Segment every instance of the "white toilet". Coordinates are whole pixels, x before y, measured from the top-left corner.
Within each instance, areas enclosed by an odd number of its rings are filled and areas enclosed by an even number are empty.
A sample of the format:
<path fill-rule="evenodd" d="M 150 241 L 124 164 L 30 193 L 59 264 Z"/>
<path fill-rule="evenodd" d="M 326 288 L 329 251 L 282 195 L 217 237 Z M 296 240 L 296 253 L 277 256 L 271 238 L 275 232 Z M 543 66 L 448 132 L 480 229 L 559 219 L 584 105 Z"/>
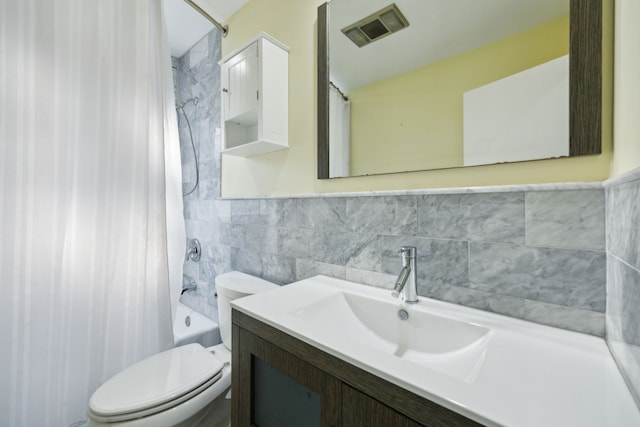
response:
<path fill-rule="evenodd" d="M 88 426 L 152 427 L 199 426 L 227 427 L 230 423 L 230 401 L 228 395 L 231 383 L 231 300 L 276 288 L 276 284 L 236 271 L 217 276 L 215 282 L 218 295 L 219 327 L 223 343 L 206 349 L 199 344 L 190 344 L 168 350 L 143 360 L 120 372 L 97 389 L 90 399 Z"/>

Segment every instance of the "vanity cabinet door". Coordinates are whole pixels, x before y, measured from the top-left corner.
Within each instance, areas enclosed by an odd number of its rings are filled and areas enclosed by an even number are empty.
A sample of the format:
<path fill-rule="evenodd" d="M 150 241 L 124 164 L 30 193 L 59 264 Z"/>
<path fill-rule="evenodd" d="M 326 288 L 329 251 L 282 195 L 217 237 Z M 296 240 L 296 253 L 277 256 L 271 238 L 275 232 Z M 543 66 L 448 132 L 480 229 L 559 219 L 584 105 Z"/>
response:
<path fill-rule="evenodd" d="M 344 426 L 355 427 L 386 427 L 390 426 L 399 427 L 419 427 L 424 425 L 418 423 L 365 394 L 343 383 L 342 392 L 342 422 Z"/>
<path fill-rule="evenodd" d="M 239 352 L 241 356 L 237 359 L 238 367 L 234 364 L 232 372 L 239 372 L 239 386 L 232 389 L 232 395 L 237 396 L 237 401 L 232 403 L 232 426 L 285 427 L 336 427 L 340 425 L 339 415 L 341 386 L 340 381 L 301 359 L 263 339 L 242 329 L 238 329 L 238 341 L 234 341 L 233 353 Z"/>

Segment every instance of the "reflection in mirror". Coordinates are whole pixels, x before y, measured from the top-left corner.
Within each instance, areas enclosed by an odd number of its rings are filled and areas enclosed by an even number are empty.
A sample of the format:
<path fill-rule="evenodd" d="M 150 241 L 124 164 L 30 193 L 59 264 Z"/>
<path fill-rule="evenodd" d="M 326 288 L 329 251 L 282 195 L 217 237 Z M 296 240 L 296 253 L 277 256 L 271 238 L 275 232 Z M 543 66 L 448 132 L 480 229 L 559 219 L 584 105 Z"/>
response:
<path fill-rule="evenodd" d="M 333 0 L 319 8 L 318 33 L 318 178 L 362 175 L 445 168 L 600 153 L 600 3 L 571 0 L 531 0 L 515 2 L 502 0 L 427 0 L 423 1 L 399 0 Z M 395 13 L 409 22 L 405 29 L 389 18 L 389 7 L 395 7 Z"/>

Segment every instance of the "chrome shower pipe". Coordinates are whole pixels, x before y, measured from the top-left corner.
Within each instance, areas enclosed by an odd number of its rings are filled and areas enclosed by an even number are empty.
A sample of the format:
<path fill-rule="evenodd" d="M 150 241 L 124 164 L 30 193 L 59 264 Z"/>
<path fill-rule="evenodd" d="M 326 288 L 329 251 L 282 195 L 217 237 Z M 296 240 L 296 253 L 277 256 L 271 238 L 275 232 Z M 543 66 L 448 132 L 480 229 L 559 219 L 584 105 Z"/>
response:
<path fill-rule="evenodd" d="M 183 0 L 192 7 L 212 23 L 216 27 L 221 31 L 222 37 L 226 37 L 229 31 L 228 26 L 221 24 L 211 16 L 204 10 L 192 0 Z"/>

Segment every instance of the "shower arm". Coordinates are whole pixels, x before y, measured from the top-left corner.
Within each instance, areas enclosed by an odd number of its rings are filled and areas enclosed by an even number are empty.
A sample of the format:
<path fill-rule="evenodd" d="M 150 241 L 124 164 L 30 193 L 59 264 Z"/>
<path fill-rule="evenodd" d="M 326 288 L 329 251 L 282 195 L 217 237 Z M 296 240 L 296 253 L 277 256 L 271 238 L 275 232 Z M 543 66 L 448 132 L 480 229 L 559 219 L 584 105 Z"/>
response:
<path fill-rule="evenodd" d="M 176 109 L 181 109 L 185 107 L 186 105 L 187 104 L 191 102 L 196 106 L 197 106 L 199 102 L 199 98 L 197 97 L 192 97 L 194 98 L 190 98 L 184 101 L 179 104 L 176 104 Z"/>

